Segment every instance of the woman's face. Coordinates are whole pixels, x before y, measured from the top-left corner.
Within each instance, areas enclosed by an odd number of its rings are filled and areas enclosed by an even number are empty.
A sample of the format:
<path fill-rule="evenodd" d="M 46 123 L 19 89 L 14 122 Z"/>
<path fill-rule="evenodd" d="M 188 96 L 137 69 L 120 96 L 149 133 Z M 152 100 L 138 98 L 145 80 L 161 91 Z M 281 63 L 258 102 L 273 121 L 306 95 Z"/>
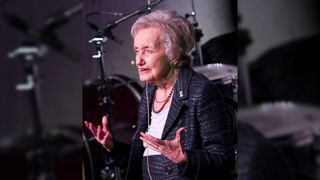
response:
<path fill-rule="evenodd" d="M 142 29 L 137 32 L 134 38 L 134 46 L 136 66 L 137 68 L 140 80 L 144 82 L 155 83 L 159 82 L 167 78 L 170 70 L 170 60 L 165 52 L 165 48 L 160 42 L 160 38 L 163 32 L 160 28 L 149 27 L 151 28 Z"/>

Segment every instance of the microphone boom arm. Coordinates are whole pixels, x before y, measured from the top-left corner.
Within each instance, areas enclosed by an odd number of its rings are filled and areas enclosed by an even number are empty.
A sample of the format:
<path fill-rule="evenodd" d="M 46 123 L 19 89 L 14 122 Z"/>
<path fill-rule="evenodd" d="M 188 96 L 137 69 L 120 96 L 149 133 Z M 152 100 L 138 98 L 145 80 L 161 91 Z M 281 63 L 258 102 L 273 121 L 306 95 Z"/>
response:
<path fill-rule="evenodd" d="M 151 8 L 158 4 L 158 3 L 162 1 L 163 0 L 156 0 L 152 2 L 151 3 L 140 8 L 129 13 L 125 15 L 119 19 L 115 20 L 110 23 L 107 24 L 103 30 L 103 32 L 107 30 L 113 29 L 115 27 L 120 23 L 132 17 L 133 16 L 144 13 L 145 11 L 149 11 L 150 9 Z"/>

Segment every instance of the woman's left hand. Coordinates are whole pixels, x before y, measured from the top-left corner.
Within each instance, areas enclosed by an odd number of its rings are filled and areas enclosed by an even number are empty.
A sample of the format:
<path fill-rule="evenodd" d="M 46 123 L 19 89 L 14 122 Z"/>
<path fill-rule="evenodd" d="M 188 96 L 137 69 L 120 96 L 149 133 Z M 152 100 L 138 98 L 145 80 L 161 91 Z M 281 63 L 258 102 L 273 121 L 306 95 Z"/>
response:
<path fill-rule="evenodd" d="M 140 134 L 140 139 L 144 142 L 152 149 L 162 154 L 167 157 L 175 163 L 181 163 L 186 162 L 187 158 L 187 157 L 184 151 L 183 146 L 180 139 L 181 135 L 181 133 L 186 129 L 183 127 L 179 129 L 178 129 L 176 133 L 176 137 L 172 140 L 162 140 L 149 135 L 142 132 Z"/>

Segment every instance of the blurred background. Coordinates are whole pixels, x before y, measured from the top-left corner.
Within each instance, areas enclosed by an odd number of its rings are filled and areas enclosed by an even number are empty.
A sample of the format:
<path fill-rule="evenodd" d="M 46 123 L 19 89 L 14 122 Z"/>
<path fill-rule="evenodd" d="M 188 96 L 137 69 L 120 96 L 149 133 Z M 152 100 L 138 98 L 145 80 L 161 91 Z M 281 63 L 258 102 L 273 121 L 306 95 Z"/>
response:
<path fill-rule="evenodd" d="M 82 69 L 83 29 L 82 5 L 80 0 L 61 1 L 45 1 L 33 0 L 29 1 L 9 0 L 1 0 L 0 28 L 1 39 L 0 58 L 0 80 L 1 84 L 0 93 L 0 165 L 1 169 L 0 173 L 1 179 L 81 179 L 81 149 L 82 143 L 81 138 L 82 96 Z"/>
<path fill-rule="evenodd" d="M 319 93 L 319 72 L 316 64 L 319 59 L 319 44 L 320 6 L 319 1 L 310 0 L 306 1 L 294 0 L 266 1 L 238 0 L 238 55 L 239 81 L 239 107 L 237 117 L 238 123 L 238 143 L 239 147 L 238 174 L 247 179 L 319 179 L 319 130 L 320 124 Z"/>
<path fill-rule="evenodd" d="M 99 95 L 96 90 L 99 85 L 98 81 L 101 76 L 99 58 L 93 58 L 98 52 L 96 44 L 88 42 L 101 35 L 96 29 L 104 29 L 114 22 L 126 17 L 102 35 L 108 38 L 103 44 L 104 55 L 103 66 L 104 72 L 110 84 L 111 98 L 114 103 L 112 111 L 118 140 L 130 143 L 130 137 L 134 130 L 140 94 L 144 85 L 139 81 L 135 68 L 130 64 L 134 58 L 130 28 L 133 23 L 143 13 L 130 16 L 126 16 L 137 10 L 147 6 L 148 0 L 123 1 L 109 0 L 96 0 L 84 1 L 76 0 L 64 1 L 32 0 L 24 2 L 16 0 L 2 0 L 0 4 L 1 11 L 0 28 L 1 43 L 0 54 L 0 81 L 2 85 L 0 89 L 0 176 L 5 179 L 83 179 L 113 179 L 112 172 L 106 168 L 101 152 L 86 129 L 82 129 L 82 119 L 88 119 L 98 124 L 103 111 L 98 104 Z M 303 1 L 299 0 L 266 1 L 240 0 L 204 0 L 200 1 L 182 0 L 161 0 L 152 9 L 171 9 L 190 20 L 196 30 L 197 45 L 190 54 L 193 59 L 193 68 L 206 76 L 219 86 L 224 95 L 233 126 L 232 133 L 237 153 L 237 178 L 242 180 L 293 179 L 320 179 L 320 142 L 319 77 L 316 62 L 319 58 L 320 3 L 316 0 Z M 86 134 L 81 140 L 82 130 Z M 85 165 L 81 166 L 83 160 Z"/>

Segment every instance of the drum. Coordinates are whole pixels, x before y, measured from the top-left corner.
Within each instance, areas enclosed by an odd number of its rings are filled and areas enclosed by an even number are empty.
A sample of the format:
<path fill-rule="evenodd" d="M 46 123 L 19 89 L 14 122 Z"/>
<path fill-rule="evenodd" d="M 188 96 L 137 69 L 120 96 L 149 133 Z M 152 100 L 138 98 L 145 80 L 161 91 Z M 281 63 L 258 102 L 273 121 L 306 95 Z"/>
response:
<path fill-rule="evenodd" d="M 238 74 L 237 67 L 233 65 L 223 64 L 219 63 L 216 63 L 212 64 L 208 64 L 206 65 L 193 67 L 194 70 L 204 75 L 210 80 L 217 85 L 224 95 L 232 99 L 237 102 L 238 100 L 238 95 L 237 97 L 238 89 Z"/>
<path fill-rule="evenodd" d="M 121 75 L 113 75 L 108 77 L 108 83 L 110 87 L 110 96 L 112 103 L 111 111 L 112 118 L 112 122 L 110 122 L 111 127 L 114 134 L 112 135 L 118 140 L 126 143 L 130 143 L 131 137 L 135 131 L 135 127 L 138 116 L 138 108 L 140 100 L 140 95 L 143 89 L 138 83 L 131 79 Z M 99 101 L 99 93 L 97 89 L 100 84 L 99 80 L 95 80 L 90 82 L 85 82 L 83 90 L 83 119 L 91 122 L 96 125 L 101 125 L 101 120 L 104 114 L 104 111 Z M 91 132 L 88 133 L 91 134 Z"/>
<path fill-rule="evenodd" d="M 137 82 L 123 75 L 110 75 L 107 79 L 107 83 L 109 90 L 112 103 L 111 111 L 112 121 L 108 123 L 111 127 L 113 135 L 115 139 L 124 143 L 130 144 L 132 136 L 136 129 L 136 124 L 138 117 L 138 109 L 143 89 Z M 83 125 L 83 138 L 85 142 L 84 167 L 85 180 L 98 179 L 107 179 L 110 177 L 101 177 L 102 170 L 106 168 L 105 155 L 102 151 L 101 145 L 96 141 L 89 130 Z M 105 113 L 99 101 L 100 96 L 98 91 L 101 86 L 101 81 L 97 79 L 85 82 L 83 88 L 83 119 L 97 125 L 101 125 L 102 118 Z M 108 173 L 104 172 L 105 176 L 115 176 L 112 167 L 108 167 Z"/>
<path fill-rule="evenodd" d="M 320 168 L 316 164 L 317 156 L 319 156 L 319 142 L 320 118 L 320 108 L 314 105 L 288 101 L 276 101 L 272 102 L 266 102 L 253 106 L 239 109 L 237 116 L 237 121 L 248 124 L 254 128 L 281 150 L 282 152 L 287 158 L 294 168 L 297 179 L 319 179 L 319 175 L 315 172 Z M 260 155 L 261 157 L 263 153 L 255 153 Z M 242 136 L 238 138 L 241 140 Z M 264 147 L 259 149 L 265 149 Z M 288 179 L 287 177 L 282 179 Z"/>
<path fill-rule="evenodd" d="M 317 129 L 320 129 L 320 108 L 311 105 L 294 102 L 286 101 L 276 101 L 274 102 L 270 102 L 262 103 L 258 105 L 246 108 L 239 109 L 237 116 L 237 120 L 247 123 L 251 125 L 261 132 L 264 136 L 271 139 L 276 138 L 290 136 L 295 135 L 297 141 L 299 138 L 307 137 L 313 134 L 309 134 L 308 132 L 312 132 Z M 307 134 L 304 134 L 305 131 Z M 301 136 L 298 135 L 301 134 Z"/>

